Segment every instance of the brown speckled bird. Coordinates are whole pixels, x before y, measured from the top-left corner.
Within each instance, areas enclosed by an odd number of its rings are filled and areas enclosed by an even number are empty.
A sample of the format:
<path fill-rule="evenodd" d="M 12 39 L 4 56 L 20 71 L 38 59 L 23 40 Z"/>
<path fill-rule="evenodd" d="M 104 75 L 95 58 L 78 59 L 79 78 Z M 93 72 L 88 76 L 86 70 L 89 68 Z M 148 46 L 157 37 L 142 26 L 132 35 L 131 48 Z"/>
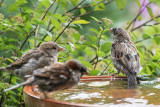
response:
<path fill-rule="evenodd" d="M 5 89 L 4 92 L 17 88 L 21 86 L 30 85 L 38 85 L 38 88 L 43 92 L 45 97 L 47 98 L 47 94 L 46 96 L 45 92 L 50 92 L 54 91 L 63 90 L 70 88 L 78 84 L 79 81 L 83 74 L 89 74 L 85 66 L 84 66 L 79 62 L 75 60 L 69 60 L 68 62 L 64 63 L 58 63 L 58 62 L 49 66 L 43 67 L 45 68 L 38 69 L 33 72 L 33 76 L 28 79 L 27 81 L 12 87 L 8 89 Z"/>
<path fill-rule="evenodd" d="M 137 82 L 136 78 L 138 73 L 140 72 L 141 68 L 140 62 L 140 58 L 137 50 L 136 47 L 133 42 L 131 42 L 129 33 L 125 30 L 121 28 L 110 28 L 110 32 L 112 33 L 113 41 L 111 49 L 111 56 L 114 67 L 116 68 L 118 72 L 111 75 L 119 74 L 121 72 L 126 75 L 127 75 L 128 80 L 127 85 L 128 83 L 128 88 L 136 88 L 137 86 Z"/>
<path fill-rule="evenodd" d="M 25 79 L 31 76 L 29 75 L 32 75 L 33 71 L 39 68 L 41 68 L 45 66 L 47 66 L 53 63 L 57 62 L 58 52 L 59 54 L 59 52 L 64 50 L 65 49 L 61 47 L 57 44 L 53 42 L 46 42 L 42 43 L 40 47 L 35 49 L 33 49 L 27 52 L 26 54 L 22 55 L 22 57 L 21 58 L 17 60 L 13 63 L 12 64 L 2 68 L 0 68 L 0 71 L 5 70 L 14 70 L 17 75 L 22 79 Z"/>

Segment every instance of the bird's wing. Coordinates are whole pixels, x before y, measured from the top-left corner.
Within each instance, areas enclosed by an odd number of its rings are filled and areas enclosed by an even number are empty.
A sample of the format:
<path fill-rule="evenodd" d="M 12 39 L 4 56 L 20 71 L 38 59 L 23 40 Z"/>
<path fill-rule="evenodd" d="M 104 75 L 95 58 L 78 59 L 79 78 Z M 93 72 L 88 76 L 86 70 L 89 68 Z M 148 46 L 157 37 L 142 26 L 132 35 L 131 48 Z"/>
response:
<path fill-rule="evenodd" d="M 111 49 L 112 54 L 112 58 L 118 62 L 118 64 L 122 66 L 130 72 L 134 72 L 132 73 L 136 72 L 139 73 L 140 65 L 140 60 L 138 52 L 135 46 L 132 42 L 126 42 L 128 43 L 123 42 L 121 43 L 113 43 L 112 46 L 112 51 Z"/>
<path fill-rule="evenodd" d="M 42 54 L 39 50 L 38 48 L 34 49 L 33 49 L 29 51 L 23 55 L 22 55 L 20 59 L 16 60 L 15 62 L 11 64 L 11 67 L 18 67 L 25 63 L 26 63 L 30 60 L 28 59 L 35 58 L 35 59 L 41 56 Z"/>
<path fill-rule="evenodd" d="M 43 85 L 47 84 L 45 85 L 50 84 L 54 84 L 56 86 L 58 84 L 64 83 L 68 81 L 66 80 L 69 80 L 71 75 L 70 76 L 69 72 L 65 71 L 65 69 L 64 64 L 60 63 L 56 63 L 58 64 L 54 64 L 53 66 L 49 66 L 42 69 L 35 70 L 33 74 L 38 81 L 40 80 L 41 83 L 40 84 L 45 84 Z M 40 83 L 36 83 L 38 84 Z"/>

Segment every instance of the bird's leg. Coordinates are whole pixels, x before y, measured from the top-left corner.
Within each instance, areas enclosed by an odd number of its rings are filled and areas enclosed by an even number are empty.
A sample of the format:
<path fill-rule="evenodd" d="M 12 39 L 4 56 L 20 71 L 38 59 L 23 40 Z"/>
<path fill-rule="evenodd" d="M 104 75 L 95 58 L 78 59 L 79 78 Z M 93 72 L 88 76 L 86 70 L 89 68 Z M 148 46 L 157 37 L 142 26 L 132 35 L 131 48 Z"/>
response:
<path fill-rule="evenodd" d="M 45 91 L 42 91 L 45 99 L 49 99 L 48 95 L 47 94 Z"/>

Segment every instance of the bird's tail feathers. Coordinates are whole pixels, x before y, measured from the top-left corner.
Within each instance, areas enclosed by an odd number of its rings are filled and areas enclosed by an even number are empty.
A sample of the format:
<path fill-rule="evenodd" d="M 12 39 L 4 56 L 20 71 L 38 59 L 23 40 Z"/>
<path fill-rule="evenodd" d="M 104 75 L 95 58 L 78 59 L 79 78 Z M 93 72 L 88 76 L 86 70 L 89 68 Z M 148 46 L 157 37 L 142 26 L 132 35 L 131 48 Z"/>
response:
<path fill-rule="evenodd" d="M 7 91 L 15 89 L 20 87 L 23 86 L 29 85 L 33 83 L 34 81 L 34 77 L 29 77 L 31 78 L 27 79 L 28 80 L 24 82 L 16 85 L 7 89 L 4 90 L 4 92 L 8 92 Z"/>
<path fill-rule="evenodd" d="M 137 78 L 136 73 L 129 72 L 127 76 L 128 78 L 128 83 L 127 84 L 129 89 L 133 89 L 137 88 Z"/>

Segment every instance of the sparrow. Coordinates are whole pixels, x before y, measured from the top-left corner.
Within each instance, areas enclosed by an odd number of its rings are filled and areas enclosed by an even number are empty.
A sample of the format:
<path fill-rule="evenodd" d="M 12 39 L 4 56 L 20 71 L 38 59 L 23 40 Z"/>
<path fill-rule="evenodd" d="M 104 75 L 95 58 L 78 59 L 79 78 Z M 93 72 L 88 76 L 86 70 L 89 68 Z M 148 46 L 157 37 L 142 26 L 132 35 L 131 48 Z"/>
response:
<path fill-rule="evenodd" d="M 12 87 L 4 90 L 4 92 L 6 92 L 13 89 L 23 86 L 30 85 L 37 85 L 38 87 L 43 93 L 45 97 L 45 98 L 49 98 L 48 97 L 46 93 L 47 92 L 51 92 L 55 91 L 68 89 L 76 85 L 77 85 L 80 80 L 80 79 L 84 74 L 88 75 L 89 73 L 85 66 L 81 64 L 81 63 L 76 60 L 70 60 L 65 63 L 59 63 L 59 62 L 49 65 L 51 66 L 46 66 L 46 67 L 35 70 L 34 69 L 33 75 L 24 82 L 15 86 Z"/>
<path fill-rule="evenodd" d="M 141 67 L 140 63 L 140 59 L 139 54 L 137 50 L 135 45 L 134 44 L 130 39 L 130 37 L 129 33 L 125 30 L 121 28 L 110 28 L 110 32 L 112 33 L 113 42 L 111 48 L 111 56 L 114 67 L 116 68 L 118 72 L 111 75 L 114 76 L 115 74 L 119 74 L 121 72 L 127 76 L 127 82 L 128 88 L 134 89 L 132 88 L 137 88 L 137 82 L 136 78 L 138 73 L 140 73 L 142 67 Z"/>
<path fill-rule="evenodd" d="M 42 68 L 51 64 L 57 62 L 58 53 L 61 51 L 65 50 L 65 49 L 61 47 L 56 43 L 49 41 L 51 42 L 45 42 L 41 44 L 39 48 L 36 48 L 29 51 L 23 55 L 22 56 L 21 58 L 17 60 L 13 63 L 5 67 L 0 68 L 0 71 L 5 70 L 14 70 L 15 73 L 23 80 L 27 79 L 28 78 L 32 75 L 33 71 L 37 69 Z"/>

